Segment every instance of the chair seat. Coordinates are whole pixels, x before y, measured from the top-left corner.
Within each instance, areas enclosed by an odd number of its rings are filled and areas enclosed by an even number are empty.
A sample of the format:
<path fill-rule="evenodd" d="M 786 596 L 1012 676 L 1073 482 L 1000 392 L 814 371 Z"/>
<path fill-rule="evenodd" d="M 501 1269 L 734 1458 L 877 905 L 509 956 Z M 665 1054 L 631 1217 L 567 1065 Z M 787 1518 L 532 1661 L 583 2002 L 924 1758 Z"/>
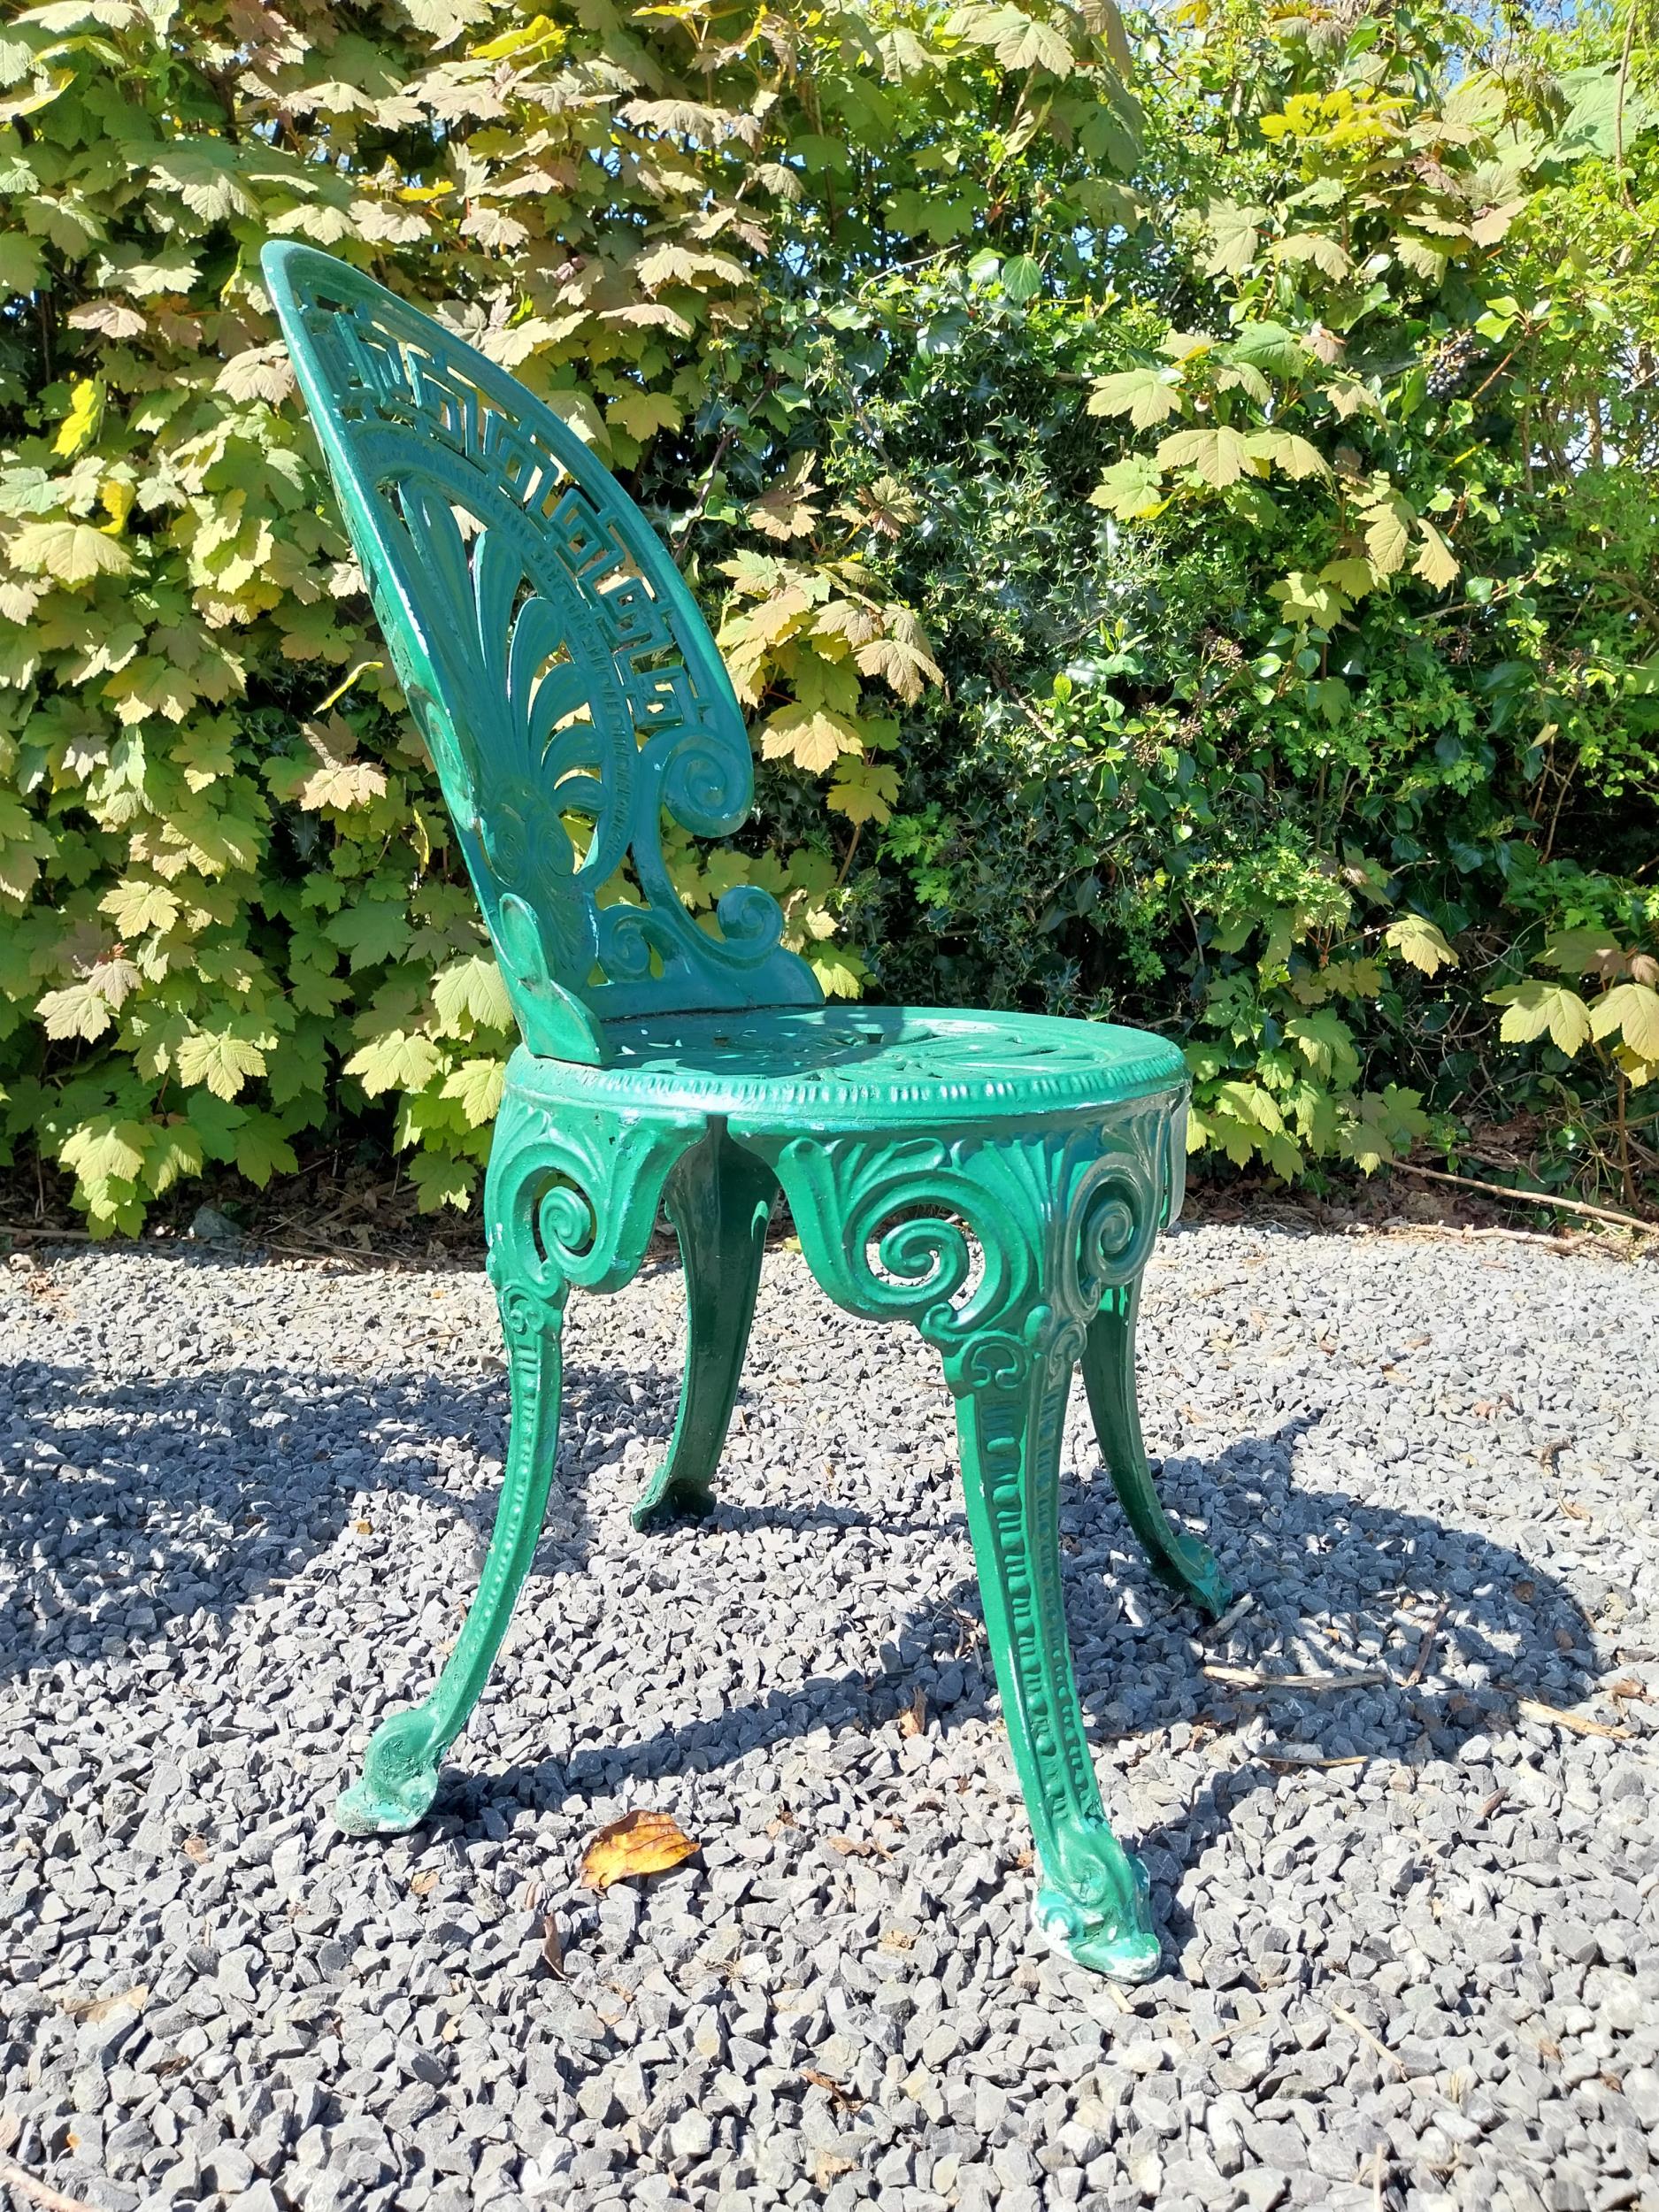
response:
<path fill-rule="evenodd" d="M 1179 1092 L 1187 1076 L 1180 1050 L 1160 1036 L 1125 1026 L 1035 1015 L 918 1008 L 843 1006 L 719 1015 L 669 1015 L 606 1025 L 611 1063 L 595 1068 L 516 1053 L 509 1077 L 511 1087 L 536 1096 L 619 1106 L 650 1104 L 721 1114 L 749 1128 L 926 1126 L 1077 1110 Z"/>

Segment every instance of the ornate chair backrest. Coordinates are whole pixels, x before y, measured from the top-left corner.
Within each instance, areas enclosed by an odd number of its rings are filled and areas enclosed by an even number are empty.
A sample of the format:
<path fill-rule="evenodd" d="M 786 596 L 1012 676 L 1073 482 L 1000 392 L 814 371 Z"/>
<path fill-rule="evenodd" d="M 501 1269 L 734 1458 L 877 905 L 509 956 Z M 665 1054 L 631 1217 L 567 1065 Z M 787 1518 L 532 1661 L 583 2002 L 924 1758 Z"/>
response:
<path fill-rule="evenodd" d="M 265 246 L 262 266 L 397 674 L 435 765 L 527 1046 L 544 1056 L 599 1064 L 608 1057 L 603 1024 L 651 1014 L 819 1004 L 822 995 L 808 965 L 780 945 L 781 911 L 757 887 L 729 889 L 716 908 L 717 933 L 699 926 L 673 889 L 662 851 L 664 814 L 696 837 L 721 837 L 740 826 L 752 801 L 752 759 L 741 715 L 718 649 L 672 560 L 636 506 L 558 417 L 496 365 L 390 292 L 316 249 L 285 242 Z M 633 880 L 618 902 L 613 886 L 625 866 Z"/>

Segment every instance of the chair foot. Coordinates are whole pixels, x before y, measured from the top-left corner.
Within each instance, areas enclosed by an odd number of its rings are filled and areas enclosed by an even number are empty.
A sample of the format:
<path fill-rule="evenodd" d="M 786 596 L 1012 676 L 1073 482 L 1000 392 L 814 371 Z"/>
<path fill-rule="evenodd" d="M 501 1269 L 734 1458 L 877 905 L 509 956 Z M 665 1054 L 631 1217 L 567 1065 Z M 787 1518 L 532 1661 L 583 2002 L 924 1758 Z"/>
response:
<path fill-rule="evenodd" d="M 335 1822 L 345 1833 L 355 1836 L 403 1833 L 418 1826 L 432 1805 L 439 1786 L 438 1759 L 441 1751 L 428 1715 L 419 1708 L 393 1715 L 376 1729 L 368 1747 L 362 1778 L 341 1794 L 334 1808 Z"/>
<path fill-rule="evenodd" d="M 649 1479 L 629 1513 L 632 1525 L 640 1532 L 664 1526 L 677 1518 L 703 1519 L 713 1512 L 717 1501 L 711 1486 L 676 1473 L 670 1457 Z"/>
<path fill-rule="evenodd" d="M 1073 1895 L 1046 1882 L 1039 1888 L 1033 1909 L 1033 1927 L 1051 1946 L 1085 1969 L 1125 1984 L 1140 1984 L 1154 1978 L 1161 1968 L 1162 1945 L 1151 1924 L 1149 1911 L 1149 1879 L 1141 1860 L 1123 1853 L 1133 1878 L 1133 1896 L 1124 1901 L 1125 1909 L 1118 1918 L 1087 1905 Z"/>

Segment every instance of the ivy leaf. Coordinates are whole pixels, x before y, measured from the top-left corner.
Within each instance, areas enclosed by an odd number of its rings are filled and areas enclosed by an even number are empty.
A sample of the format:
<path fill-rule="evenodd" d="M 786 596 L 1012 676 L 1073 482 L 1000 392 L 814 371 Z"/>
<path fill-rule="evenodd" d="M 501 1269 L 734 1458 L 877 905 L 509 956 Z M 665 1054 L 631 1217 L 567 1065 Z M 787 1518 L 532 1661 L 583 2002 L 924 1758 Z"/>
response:
<path fill-rule="evenodd" d="M 1433 977 L 1440 968 L 1458 965 L 1458 956 L 1436 924 L 1425 917 L 1412 911 L 1399 918 L 1385 932 L 1385 941 L 1425 976 Z"/>
<path fill-rule="evenodd" d="M 1092 416 L 1114 416 L 1128 414 L 1134 428 L 1148 428 L 1181 411 L 1179 391 L 1170 380 L 1170 373 L 1147 365 L 1110 375 L 1096 383 L 1087 403 L 1087 412 Z"/>
<path fill-rule="evenodd" d="M 1504 1042 L 1528 1042 L 1548 1033 L 1558 1050 L 1571 1059 L 1592 1034 L 1591 1013 L 1581 997 L 1565 986 L 1534 978 L 1487 995 L 1487 1002 L 1505 1007 L 1499 1032 Z"/>

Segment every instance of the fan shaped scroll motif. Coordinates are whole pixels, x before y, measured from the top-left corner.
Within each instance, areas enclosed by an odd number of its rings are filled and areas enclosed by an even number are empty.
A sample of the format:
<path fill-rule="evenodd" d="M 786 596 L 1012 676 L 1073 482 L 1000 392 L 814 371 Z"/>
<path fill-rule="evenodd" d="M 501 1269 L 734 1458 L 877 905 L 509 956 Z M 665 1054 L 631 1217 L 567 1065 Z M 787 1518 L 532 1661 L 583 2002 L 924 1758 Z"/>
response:
<path fill-rule="evenodd" d="M 718 902 L 713 932 L 699 926 L 676 894 L 661 849 L 664 813 L 697 838 L 726 835 L 742 823 L 753 793 L 749 745 L 727 674 L 694 602 L 644 518 L 559 419 L 499 369 L 392 294 L 316 250 L 283 243 L 266 248 L 264 266 L 397 672 L 441 780 L 527 1044 L 549 1056 L 603 1062 L 605 1021 L 654 1013 L 818 1004 L 822 996 L 807 964 L 780 946 L 780 910 L 764 891 L 739 886 Z"/>

